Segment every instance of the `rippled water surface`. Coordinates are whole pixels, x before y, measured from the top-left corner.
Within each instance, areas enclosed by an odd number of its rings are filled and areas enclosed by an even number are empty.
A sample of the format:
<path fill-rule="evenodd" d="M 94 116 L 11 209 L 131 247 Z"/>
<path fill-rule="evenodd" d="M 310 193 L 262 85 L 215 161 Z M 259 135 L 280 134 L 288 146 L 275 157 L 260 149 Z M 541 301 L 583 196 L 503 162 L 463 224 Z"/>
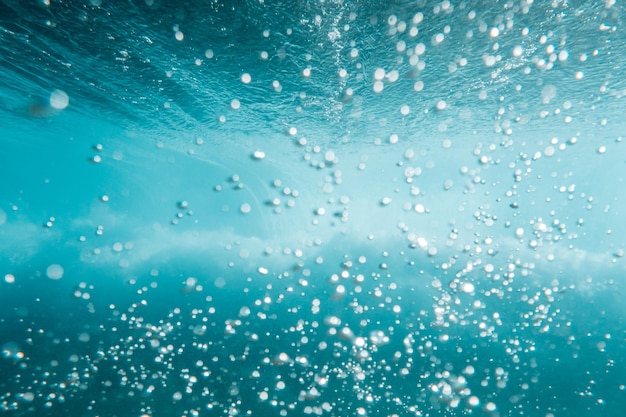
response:
<path fill-rule="evenodd" d="M 623 417 L 626 404 L 625 209 L 626 137 L 626 9 L 622 1 L 347 1 L 241 0 L 237 1 L 95 0 L 0 0 L 0 411 L 9 416 L 155 416 L 454 416 Z"/>

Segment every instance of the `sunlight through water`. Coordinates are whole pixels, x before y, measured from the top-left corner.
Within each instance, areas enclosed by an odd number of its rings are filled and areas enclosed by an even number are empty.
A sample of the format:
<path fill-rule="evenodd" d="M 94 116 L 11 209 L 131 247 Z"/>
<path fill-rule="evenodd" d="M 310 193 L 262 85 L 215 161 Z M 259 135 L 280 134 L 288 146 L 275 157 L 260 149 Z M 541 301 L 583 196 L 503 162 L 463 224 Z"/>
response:
<path fill-rule="evenodd" d="M 623 417 L 626 402 L 625 211 L 626 144 L 626 6 L 620 0 L 434 0 L 209 0 L 0 0 L 0 338 L 0 412 L 6 416 L 147 417 L 257 416 L 398 417 L 488 416 L 493 417 Z"/>

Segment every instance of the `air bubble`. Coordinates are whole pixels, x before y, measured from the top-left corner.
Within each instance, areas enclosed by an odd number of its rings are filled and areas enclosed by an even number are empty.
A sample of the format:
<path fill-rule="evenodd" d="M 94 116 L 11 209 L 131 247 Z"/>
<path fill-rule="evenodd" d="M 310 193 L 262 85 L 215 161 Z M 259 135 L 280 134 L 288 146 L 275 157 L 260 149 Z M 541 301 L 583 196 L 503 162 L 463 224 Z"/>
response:
<path fill-rule="evenodd" d="M 69 96 L 64 91 L 60 90 L 55 90 L 51 94 L 49 102 L 51 107 L 58 110 L 62 110 L 66 108 L 69 104 Z"/>
<path fill-rule="evenodd" d="M 460 289 L 463 292 L 468 294 L 474 292 L 475 288 L 473 284 L 469 282 L 466 282 L 461 284 Z"/>
<path fill-rule="evenodd" d="M 62 266 L 58 264 L 52 264 L 46 269 L 46 274 L 50 279 L 57 280 L 62 278 L 64 274 L 64 270 Z"/>

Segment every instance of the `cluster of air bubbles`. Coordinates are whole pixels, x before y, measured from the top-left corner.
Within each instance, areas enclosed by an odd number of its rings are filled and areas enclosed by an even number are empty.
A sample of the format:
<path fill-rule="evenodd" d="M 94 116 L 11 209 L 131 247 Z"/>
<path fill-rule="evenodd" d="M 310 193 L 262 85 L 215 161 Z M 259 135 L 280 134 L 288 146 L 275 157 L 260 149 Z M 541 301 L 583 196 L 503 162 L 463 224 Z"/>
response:
<path fill-rule="evenodd" d="M 186 216 L 193 216 L 194 212 L 189 206 L 189 202 L 186 200 L 181 200 L 177 202 L 176 206 L 179 211 L 176 214 L 174 219 L 172 219 L 171 224 L 176 225 Z"/>
<path fill-rule="evenodd" d="M 271 188 L 277 191 L 277 194 L 272 198 L 267 201 L 266 205 L 273 208 L 274 213 L 278 214 L 282 212 L 282 207 L 289 208 L 294 208 L 296 205 L 296 201 L 300 194 L 299 191 L 283 184 L 283 181 L 280 179 L 274 179 L 270 184 Z"/>
<path fill-rule="evenodd" d="M 305 149 L 304 160 L 313 168 L 320 169 L 329 168 L 339 163 L 339 157 L 333 149 L 328 149 L 324 150 L 321 146 L 308 144 L 307 138 L 301 137 L 296 142 L 297 144 Z"/>
<path fill-rule="evenodd" d="M 27 338 L 2 344 L 3 365 L 35 369 L 37 381 L 50 390 L 39 394 L 30 380 L 19 390 L 0 395 L 0 411 L 27 406 L 40 400 L 49 408 L 93 387 L 103 393 L 117 384 L 142 403 L 134 415 L 153 415 L 148 399 L 160 396 L 187 417 L 213 411 L 232 416 L 252 414 L 247 398 L 279 415 L 422 415 L 430 405 L 443 414 L 506 414 L 501 408 L 522 406 L 540 377 L 569 359 L 569 353 L 541 363 L 540 347 L 550 352 L 571 348 L 573 358 L 583 352 L 569 317 L 577 312 L 561 309 L 572 286 L 557 282 L 571 267 L 550 268 L 554 280 L 533 275 L 560 258 L 599 263 L 598 256 L 575 248 L 574 238 L 590 235 L 595 216 L 581 214 L 570 204 L 574 199 L 582 213 L 615 209 L 574 172 L 560 172 L 565 156 L 574 144 L 591 149 L 588 156 L 606 162 L 616 144 L 604 139 L 593 143 L 575 123 L 594 116 L 600 133 L 610 128 L 611 115 L 583 114 L 586 97 L 579 100 L 549 70 L 586 83 L 595 73 L 580 66 L 603 51 L 580 53 L 566 37 L 513 26 L 516 10 L 525 15 L 533 1 L 523 1 L 501 14 L 482 14 L 447 0 L 412 16 L 389 15 L 381 22 L 392 57 L 367 66 L 363 61 L 371 52 L 361 39 L 351 40 L 356 12 L 336 19 L 331 12 L 299 18 L 311 37 L 321 30 L 321 52 L 336 53 L 329 82 L 341 86 L 329 101 L 311 87 L 325 70 L 312 50 L 295 48 L 300 29 L 265 30 L 259 36 L 285 45 L 265 45 L 255 58 L 259 66 L 293 65 L 286 80 L 280 70 L 266 77 L 243 62 L 227 75 L 243 95 L 232 92 L 220 96 L 223 113 L 240 119 L 257 110 L 250 94 L 256 87 L 294 104 L 294 115 L 282 118 L 282 139 L 295 149 L 293 163 L 304 166 L 307 175 L 277 178 L 265 170 L 281 156 L 281 149 L 262 141 L 244 151 L 213 188 L 211 207 L 234 215 L 236 226 L 251 224 L 266 212 L 283 213 L 282 220 L 302 210 L 307 237 L 292 246 L 289 235 L 270 241 L 242 238 L 229 232 L 219 236 L 219 267 L 174 273 L 175 295 L 160 304 L 146 294 L 169 285 L 169 272 L 124 270 L 124 278 L 136 298 L 124 306 L 112 302 L 105 308 L 109 316 L 96 326 L 79 327 L 68 337 L 30 324 Z M 95 230 L 100 246 L 84 252 L 114 258 L 120 267 L 128 266 L 131 254 L 170 268 L 168 256 L 150 257 L 115 232 L 106 219 L 94 219 L 87 230 Z M 347 130 L 328 140 L 297 119 L 320 106 L 332 121 L 342 117 L 332 113 L 349 110 L 351 118 L 375 128 L 362 137 L 364 146 L 348 147 L 355 136 Z M 200 223 L 204 185 L 190 193 L 170 197 L 171 224 Z M 57 345 L 79 343 L 77 351 L 42 366 L 28 356 L 38 336 Z M 78 275 L 73 263 L 51 256 L 36 273 L 56 288 Z M 97 296 L 93 283 L 70 284 L 74 303 L 83 303 L 92 314 Z M 573 129 L 568 140 L 548 132 L 535 133 L 536 121 L 557 119 Z M 623 263 L 624 245 L 610 241 L 618 226 L 610 226 L 603 258 Z M 194 68 L 217 64 L 223 58 L 205 46 L 193 58 Z M 587 334 L 603 360 L 614 346 L 610 336 Z M 213 151 L 209 133 L 186 142 L 191 154 Z M 45 107 L 58 111 L 69 107 L 69 95 L 55 89 Z M 190 42 L 193 32 L 174 24 L 168 36 L 179 46 Z M 4 284 L 12 290 L 23 283 L 21 271 L 3 272 Z M 457 33 L 465 36 L 463 48 L 440 64 L 436 59 L 458 43 Z M 60 228 L 50 216 L 37 231 L 48 237 Z M 92 146 L 92 164 L 103 162 L 103 144 Z M 468 28 L 448 25 L 452 12 L 461 14 Z M 429 14 L 439 15 L 438 26 L 421 26 Z M 533 88 L 532 103 L 519 96 L 507 96 Z M 555 336 L 544 347 L 535 335 L 547 333 Z M 476 120 L 487 121 L 486 133 L 473 130 Z M 599 22 L 602 33 L 614 31 L 616 26 Z M 535 84 L 514 79 L 518 76 L 530 78 L 539 72 Z M 0 227 L 4 230 L 8 214 L 0 208 Z M 468 83 L 455 90 L 454 79 L 462 76 Z M 327 235 L 340 242 L 323 250 Z M 174 82 L 178 70 L 170 67 L 165 75 Z M 106 204 L 110 197 L 100 189 L 97 200 Z M 423 138 L 433 119 L 434 138 Z M 580 396 L 593 398 L 592 382 Z M 94 204 L 100 212 L 114 209 L 113 205 Z M 598 93 L 610 93 L 610 78 Z M 165 108 L 175 109 L 174 99 L 166 98 Z M 120 62 L 129 60 L 130 52 L 121 51 Z M 596 278 L 588 277 L 583 284 L 591 288 Z M 119 151 L 110 154 L 113 161 L 123 158 Z M 377 175 L 390 180 L 380 188 Z M 84 245 L 88 238 L 82 235 L 74 245 Z M 470 63 L 480 70 L 468 76 Z M 356 236 L 359 243 L 341 247 Z M 166 309 L 160 321 L 154 313 Z M 513 31 L 522 35 L 510 42 Z M 431 66 L 442 72 L 429 75 Z M 519 136 L 528 127 L 529 138 Z M 615 100 L 624 93 L 613 90 Z M 337 108 L 324 108 L 330 100 Z"/>
<path fill-rule="evenodd" d="M 2 358 L 6 359 L 17 360 L 21 360 L 25 358 L 25 355 L 19 344 L 15 342 L 7 342 L 2 345 L 0 352 Z"/>
<path fill-rule="evenodd" d="M 44 222 L 43 226 L 46 228 L 51 228 L 53 227 L 56 220 L 57 219 L 53 216 L 50 216 L 47 221 Z"/>
<path fill-rule="evenodd" d="M 102 144 L 97 144 L 92 147 L 92 148 L 95 153 L 96 151 L 96 154 L 90 158 L 89 159 L 90 162 L 95 164 L 99 164 L 102 160 L 102 156 L 99 154 L 102 152 L 104 148 Z"/>

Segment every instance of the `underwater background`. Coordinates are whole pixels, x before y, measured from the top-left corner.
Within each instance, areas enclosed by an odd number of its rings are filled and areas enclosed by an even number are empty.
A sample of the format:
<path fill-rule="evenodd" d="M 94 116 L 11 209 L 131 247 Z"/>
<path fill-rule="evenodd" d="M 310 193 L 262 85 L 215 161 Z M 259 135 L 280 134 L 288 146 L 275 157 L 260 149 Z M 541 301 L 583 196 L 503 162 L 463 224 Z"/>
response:
<path fill-rule="evenodd" d="M 6 416 L 388 416 L 537 416 L 541 417 L 626 416 L 626 208 L 626 61 L 625 4 L 619 0 L 398 1 L 286 0 L 0 0 L 0 411 Z"/>

